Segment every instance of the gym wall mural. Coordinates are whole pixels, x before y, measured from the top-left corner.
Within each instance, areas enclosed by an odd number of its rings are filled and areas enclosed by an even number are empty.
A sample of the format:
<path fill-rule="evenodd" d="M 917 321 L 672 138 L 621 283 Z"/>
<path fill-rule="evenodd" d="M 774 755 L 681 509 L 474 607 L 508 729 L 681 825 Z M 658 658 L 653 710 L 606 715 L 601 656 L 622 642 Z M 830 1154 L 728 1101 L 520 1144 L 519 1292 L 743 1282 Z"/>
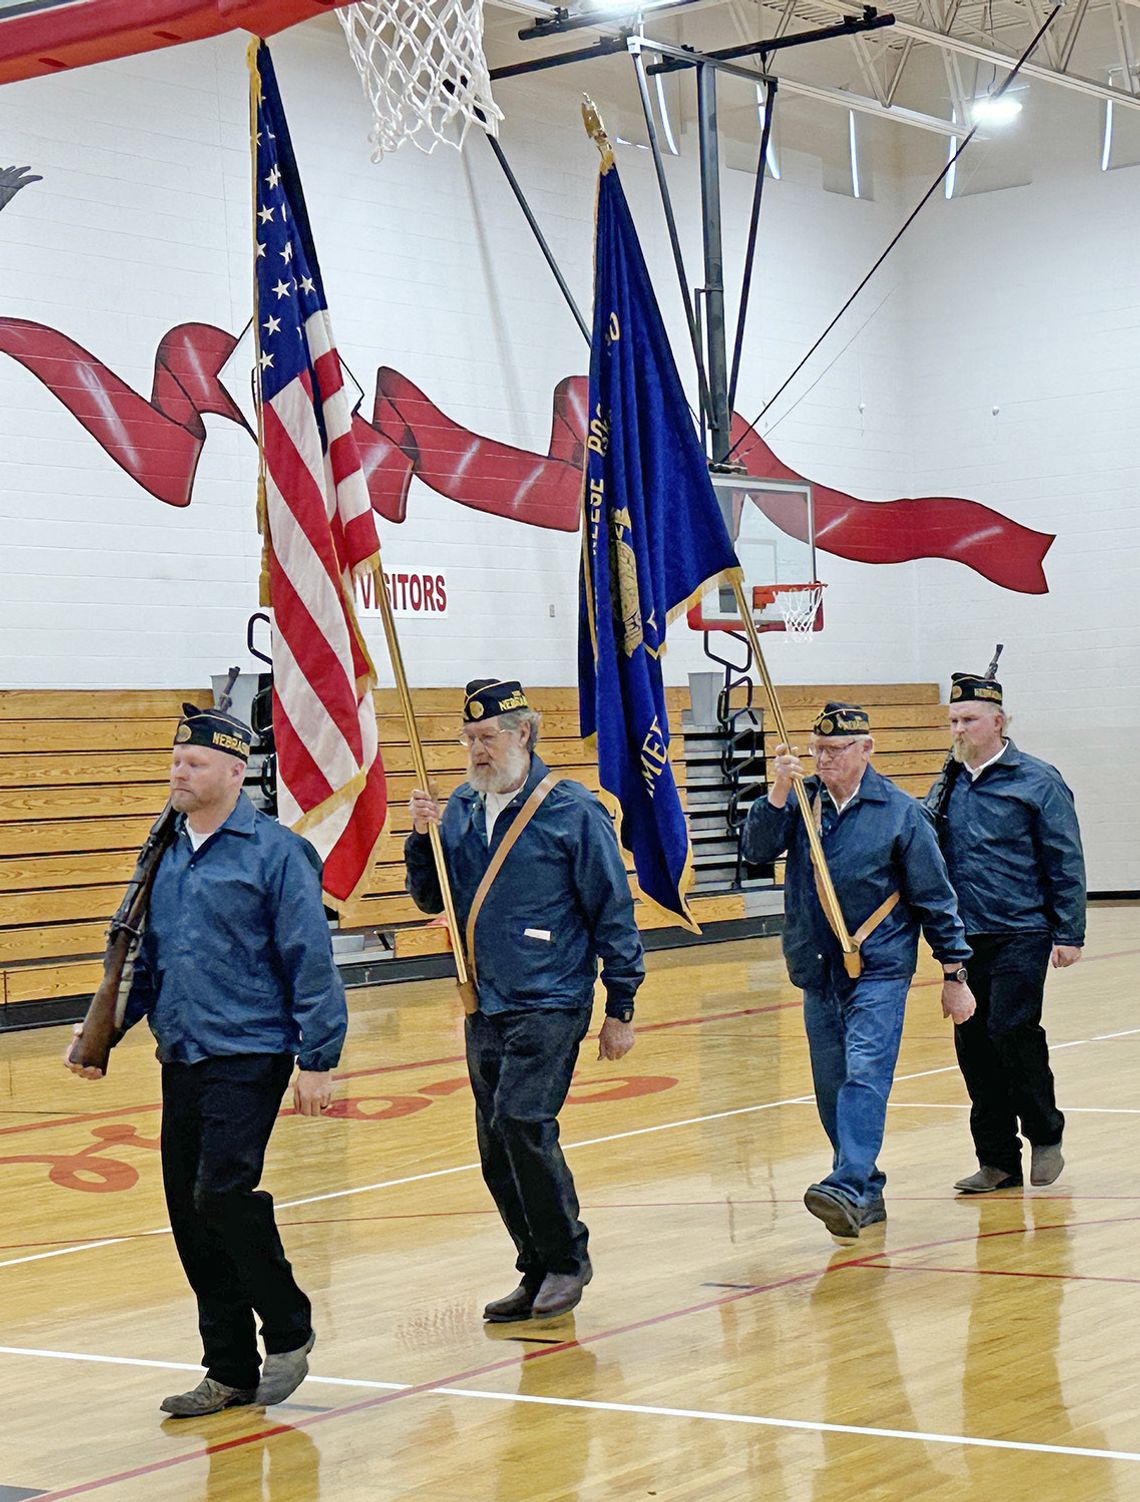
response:
<path fill-rule="evenodd" d="M 570 532 L 578 529 L 586 418 L 587 377 L 567 376 L 555 387 L 550 442 L 544 455 L 475 434 L 448 417 L 403 374 L 382 365 L 377 372 L 370 420 L 358 409 L 352 426 L 364 462 L 372 504 L 378 515 L 395 524 L 405 519 L 412 476 L 457 504 L 525 525 Z M 150 399 L 133 390 L 98 358 L 63 332 L 37 322 L 0 316 L 0 351 L 35 376 L 118 465 L 145 491 L 167 505 L 182 507 L 191 503 L 196 467 L 207 433 L 203 416 L 217 415 L 250 429 L 222 374 L 241 337 L 206 323 L 182 323 L 170 329 L 159 342 Z M 1042 562 L 1055 537 L 1024 526 L 982 504 L 965 498 L 933 496 L 867 502 L 791 471 L 739 415 L 734 414 L 732 432 L 736 453 L 750 476 L 812 484 L 818 549 L 849 560 L 871 564 L 901 563 L 921 558 L 943 558 L 963 564 L 1002 588 L 1031 595 L 1049 592 Z M 774 524 L 795 536 L 801 520 L 794 507 L 782 514 L 781 497 L 773 492 L 759 502 Z M 38 180 L 27 168 L 0 168 L 0 210 L 23 186 Z"/>

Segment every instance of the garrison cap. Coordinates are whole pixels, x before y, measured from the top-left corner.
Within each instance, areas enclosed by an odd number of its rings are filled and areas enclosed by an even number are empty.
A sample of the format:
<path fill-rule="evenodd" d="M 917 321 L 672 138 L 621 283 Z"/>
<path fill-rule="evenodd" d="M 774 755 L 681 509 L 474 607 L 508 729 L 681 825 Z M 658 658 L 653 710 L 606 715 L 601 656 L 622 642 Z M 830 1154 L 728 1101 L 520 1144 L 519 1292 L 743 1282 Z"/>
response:
<path fill-rule="evenodd" d="M 828 701 L 813 723 L 813 732 L 819 737 L 865 735 L 870 733 L 870 720 L 867 711 L 861 706 L 840 701 Z"/>
<path fill-rule="evenodd" d="M 252 732 L 249 726 L 225 712 L 212 708 L 203 709 L 185 701 L 182 706 L 183 714 L 176 731 L 174 745 L 197 745 L 220 751 L 244 761 L 248 760 L 251 752 Z"/>
<path fill-rule="evenodd" d="M 968 673 L 953 673 L 950 695 L 951 703 L 978 701 L 1001 707 L 1003 701 L 1002 685 L 995 679 Z"/>
<path fill-rule="evenodd" d="M 463 712 L 464 723 L 472 723 L 513 711 L 530 708 L 522 685 L 516 680 L 477 679 L 466 684 Z"/>

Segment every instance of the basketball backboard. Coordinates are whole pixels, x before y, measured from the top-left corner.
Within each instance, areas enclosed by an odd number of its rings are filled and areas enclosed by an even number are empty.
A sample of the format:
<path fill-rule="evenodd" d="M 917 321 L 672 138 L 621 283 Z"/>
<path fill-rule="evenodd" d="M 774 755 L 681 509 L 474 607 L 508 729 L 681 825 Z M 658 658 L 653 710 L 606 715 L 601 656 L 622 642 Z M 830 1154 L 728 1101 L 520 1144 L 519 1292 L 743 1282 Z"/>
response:
<path fill-rule="evenodd" d="M 711 477 L 743 571 L 745 596 L 750 601 L 757 586 L 810 584 L 817 581 L 814 513 L 811 486 L 803 482 L 757 479 L 749 476 L 715 475 Z M 740 630 L 740 621 L 733 589 L 723 586 L 710 588 L 688 614 L 689 624 L 697 630 Z M 753 616 L 760 630 L 785 630 L 785 623 L 777 600 L 755 601 Z M 822 629 L 822 605 L 817 612 L 813 630 Z"/>

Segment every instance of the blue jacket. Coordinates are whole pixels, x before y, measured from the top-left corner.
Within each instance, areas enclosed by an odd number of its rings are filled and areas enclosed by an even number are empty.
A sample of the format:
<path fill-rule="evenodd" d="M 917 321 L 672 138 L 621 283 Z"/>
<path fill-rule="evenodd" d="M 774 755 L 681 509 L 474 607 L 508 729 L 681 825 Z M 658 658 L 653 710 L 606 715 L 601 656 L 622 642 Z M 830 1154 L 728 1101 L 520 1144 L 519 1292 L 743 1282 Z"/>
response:
<path fill-rule="evenodd" d="M 849 932 L 854 932 L 895 889 L 902 899 L 862 945 L 863 974 L 870 978 L 907 978 L 915 972 L 920 924 L 938 961 L 965 961 L 970 956 L 954 895 L 929 816 L 920 803 L 868 766 L 853 798 L 823 838 L 823 848 Z M 757 800 L 749 811 L 742 837 L 744 856 L 753 863 L 773 862 L 786 848 L 784 951 L 791 982 L 803 988 L 847 987 L 840 947 L 827 922 L 816 893 L 806 834 L 794 791 L 783 809 L 774 809 L 765 797 Z M 804 783 L 812 803 L 822 784 L 814 776 Z"/>
<path fill-rule="evenodd" d="M 211 1056 L 258 1053 L 295 1054 L 302 1069 L 324 1071 L 338 1063 L 348 1022 L 344 992 L 333 958 L 330 935 L 322 904 L 319 859 L 309 842 L 257 811 L 243 792 L 228 819 L 195 852 L 180 816 L 176 838 L 159 865 L 124 1018 L 124 1030 L 146 1014 L 163 1062 L 194 1063 Z"/>
<path fill-rule="evenodd" d="M 1079 946 L 1084 944 L 1086 899 L 1085 874 L 1080 834 L 1072 793 L 1054 766 L 1021 752 L 1010 740 L 1002 756 L 973 780 L 964 766 L 958 769 L 938 833 L 968 935 L 1022 931 L 1049 932 L 1055 944 Z"/>
<path fill-rule="evenodd" d="M 611 820 L 599 801 L 579 783 L 563 779 L 551 790 L 505 860 L 477 916 L 475 931 L 475 960 L 481 1010 L 488 1015 L 532 1007 L 574 1009 L 591 1005 L 599 955 L 609 1014 L 630 1006 L 644 975 L 643 947 L 634 919 L 630 887 Z M 520 807 L 549 769 L 533 754 L 530 771 L 521 789 L 497 817 L 490 846 L 486 839 L 484 797 L 464 782 L 448 799 L 441 824 L 441 836 L 460 929 L 463 933 L 478 884 Z M 405 844 L 408 891 L 423 912 L 442 912 L 443 903 L 428 836 L 411 833 Z"/>

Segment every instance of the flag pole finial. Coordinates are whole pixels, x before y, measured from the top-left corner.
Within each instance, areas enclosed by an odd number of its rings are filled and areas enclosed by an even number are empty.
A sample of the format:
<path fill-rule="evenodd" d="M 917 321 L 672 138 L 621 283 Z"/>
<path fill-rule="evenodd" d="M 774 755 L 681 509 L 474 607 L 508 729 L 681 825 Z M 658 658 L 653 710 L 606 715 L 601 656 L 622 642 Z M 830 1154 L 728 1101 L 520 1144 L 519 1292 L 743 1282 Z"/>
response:
<path fill-rule="evenodd" d="M 602 172 L 608 171 L 614 162 L 614 153 L 596 105 L 589 95 L 584 94 L 581 108 L 584 125 L 587 133 L 597 146 L 602 158 Z"/>

